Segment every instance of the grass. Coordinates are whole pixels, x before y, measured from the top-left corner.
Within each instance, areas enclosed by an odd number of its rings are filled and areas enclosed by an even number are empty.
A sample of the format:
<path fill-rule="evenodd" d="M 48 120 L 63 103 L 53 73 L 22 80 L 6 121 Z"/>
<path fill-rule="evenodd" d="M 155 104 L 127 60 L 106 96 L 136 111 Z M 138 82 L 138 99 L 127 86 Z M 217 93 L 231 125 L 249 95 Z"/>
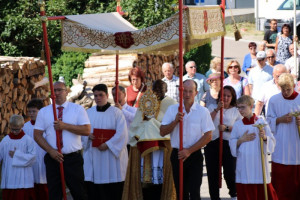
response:
<path fill-rule="evenodd" d="M 264 33 L 265 32 L 256 30 L 256 26 L 255 23 L 245 22 L 243 23 L 237 23 L 237 26 L 241 34 L 243 39 L 255 41 L 262 41 L 263 39 Z M 233 26 L 232 24 L 228 24 L 224 27 L 226 27 L 226 36 L 229 37 L 234 37 L 234 33 Z"/>

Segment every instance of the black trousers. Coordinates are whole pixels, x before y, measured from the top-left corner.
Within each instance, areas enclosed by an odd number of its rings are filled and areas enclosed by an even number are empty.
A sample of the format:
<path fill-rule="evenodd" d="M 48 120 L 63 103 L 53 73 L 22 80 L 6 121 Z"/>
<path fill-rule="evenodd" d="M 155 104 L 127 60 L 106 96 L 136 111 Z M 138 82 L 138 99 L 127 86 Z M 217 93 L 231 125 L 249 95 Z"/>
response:
<path fill-rule="evenodd" d="M 183 199 L 186 200 L 199 200 L 201 199 L 200 194 L 200 188 L 202 183 L 203 169 L 203 156 L 200 149 L 190 155 L 183 163 Z M 178 149 L 173 149 L 172 153 L 171 154 L 171 161 L 173 173 L 173 177 L 177 195 L 178 200 L 179 198 L 179 168 Z"/>
<path fill-rule="evenodd" d="M 219 138 L 215 140 L 208 143 L 204 149 L 207 172 L 208 177 L 209 191 L 211 199 L 212 200 L 220 200 L 219 191 Z M 222 160 L 224 176 L 227 186 L 229 190 L 229 194 L 232 198 L 237 196 L 235 182 L 235 180 L 236 158 L 231 155 L 230 146 L 229 148 L 229 143 L 227 140 L 223 140 L 223 156 Z"/>
<path fill-rule="evenodd" d="M 92 182 L 85 182 L 86 189 L 88 194 L 88 200 L 120 200 L 122 199 L 122 195 L 124 182 L 120 182 L 105 184 L 96 184 Z"/>
<path fill-rule="evenodd" d="M 80 152 L 73 152 L 75 153 L 65 154 L 64 156 L 64 160 L 63 164 L 64 170 L 65 181 L 69 189 L 74 200 L 86 200 L 87 198 L 86 193 L 84 187 L 84 179 L 83 164 L 83 160 L 82 156 Z M 47 181 L 49 192 L 49 200 L 61 200 L 63 196 L 61 182 L 60 170 L 59 165 L 60 165 L 56 160 L 52 159 L 50 155 L 47 153 L 44 158 L 44 160 L 46 167 L 46 173 Z"/>

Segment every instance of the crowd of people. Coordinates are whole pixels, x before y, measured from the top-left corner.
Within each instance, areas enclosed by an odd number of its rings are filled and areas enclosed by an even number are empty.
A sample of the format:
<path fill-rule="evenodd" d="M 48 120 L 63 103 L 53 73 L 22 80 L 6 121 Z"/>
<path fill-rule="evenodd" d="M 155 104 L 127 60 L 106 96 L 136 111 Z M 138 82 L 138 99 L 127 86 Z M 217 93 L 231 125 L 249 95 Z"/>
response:
<path fill-rule="evenodd" d="M 183 78 L 183 112 L 179 112 L 179 78 L 174 75 L 174 67 L 172 63 L 162 64 L 163 79 L 154 81 L 152 85 L 146 83 L 145 76 L 141 69 L 135 66 L 129 73 L 130 86 L 126 88 L 120 86 L 111 90 L 115 105 L 109 103 L 108 87 L 104 84 L 98 84 L 92 88 L 96 105 L 87 110 L 79 105 L 67 101 L 67 86 L 62 82 L 54 82 L 54 88 L 57 119 L 55 122 L 52 105 L 44 107 L 40 99 L 32 99 L 27 106 L 27 113 L 31 120 L 25 123 L 22 116 L 12 115 L 9 122 L 11 133 L 3 138 L 0 144 L 0 158 L 2 165 L 1 185 L 3 199 L 8 200 L 22 199 L 26 200 L 41 199 L 61 200 L 63 196 L 62 184 L 67 184 L 73 199 L 133 200 L 148 199 L 174 200 L 179 197 L 179 176 L 180 160 L 183 160 L 183 200 L 199 200 L 202 181 L 204 158 L 206 163 L 210 198 L 214 200 L 220 199 L 219 188 L 219 145 L 221 138 L 223 143 L 222 164 L 224 177 L 231 199 L 250 200 L 264 200 L 264 193 L 260 140 L 263 139 L 263 150 L 268 198 L 272 200 L 297 200 L 300 195 L 300 127 L 300 98 L 296 87 L 297 68 L 292 61 L 294 54 L 293 40 L 289 35 L 291 30 L 289 25 L 283 25 L 281 33 L 277 33 L 277 20 L 271 20 L 271 30 L 266 32 L 260 51 L 256 52 L 257 43 L 252 42 L 248 45 L 250 53 L 246 55 L 242 67 L 237 60 L 230 60 L 225 70 L 225 79 L 221 80 L 221 59 L 213 58 L 209 71 L 204 75 L 198 73 L 195 61 L 190 61 L 185 64 L 186 74 Z M 183 149 L 180 149 L 179 134 L 181 121 L 183 125 Z M 65 183 L 61 181 L 60 164 L 63 164 Z M 269 168 L 267 157 L 272 154 L 272 169 Z M 263 128 L 256 128 L 258 122 Z M 220 122 L 221 112 L 224 119 Z M 58 152 L 58 146 L 63 148 Z M 60 138 L 59 145 L 56 137 Z M 225 87 L 221 88 L 221 81 Z"/>

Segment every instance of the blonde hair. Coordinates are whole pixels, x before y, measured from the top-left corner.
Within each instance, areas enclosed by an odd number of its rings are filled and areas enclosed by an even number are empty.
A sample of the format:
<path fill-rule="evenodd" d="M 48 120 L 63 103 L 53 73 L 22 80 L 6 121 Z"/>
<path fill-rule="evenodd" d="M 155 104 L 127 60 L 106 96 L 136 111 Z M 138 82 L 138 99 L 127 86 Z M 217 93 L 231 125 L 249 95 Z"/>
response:
<path fill-rule="evenodd" d="M 23 126 L 24 124 L 24 118 L 22 116 L 18 115 L 12 115 L 10 118 L 9 123 L 10 125 L 17 126 Z"/>
<path fill-rule="evenodd" d="M 242 96 L 237 100 L 237 104 L 245 104 L 252 107 L 254 104 L 254 99 L 250 96 L 248 95 L 244 95 Z"/>
<path fill-rule="evenodd" d="M 215 57 L 211 60 L 210 64 L 210 68 L 216 70 L 217 66 L 217 64 L 221 64 L 221 58 L 219 57 Z"/>
<path fill-rule="evenodd" d="M 230 63 L 227 64 L 226 72 L 229 74 L 230 74 L 229 71 L 229 66 L 231 66 L 231 64 L 235 62 L 236 64 L 237 62 L 237 65 L 239 68 L 238 74 L 242 73 L 241 72 L 241 67 L 238 61 L 236 60 L 232 60 L 228 62 Z"/>
<path fill-rule="evenodd" d="M 290 87 L 294 87 L 295 83 L 294 85 L 294 80 L 293 76 L 289 73 L 284 73 L 280 75 L 278 79 L 278 84 L 281 88 Z"/>

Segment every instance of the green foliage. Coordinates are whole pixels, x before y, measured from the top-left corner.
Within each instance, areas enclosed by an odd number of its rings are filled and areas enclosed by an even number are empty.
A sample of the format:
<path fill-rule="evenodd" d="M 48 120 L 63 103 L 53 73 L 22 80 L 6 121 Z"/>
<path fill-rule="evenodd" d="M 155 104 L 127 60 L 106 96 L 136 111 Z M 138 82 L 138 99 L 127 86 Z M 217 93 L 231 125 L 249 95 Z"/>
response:
<path fill-rule="evenodd" d="M 192 60 L 195 61 L 195 62 L 197 66 L 197 72 L 204 74 L 209 70 L 210 63 L 211 59 L 211 51 L 212 53 L 211 47 L 211 43 L 198 47 L 193 49 L 188 52 L 184 55 L 184 62 L 187 63 L 187 62 Z"/>
<path fill-rule="evenodd" d="M 77 77 L 78 74 L 82 74 L 84 67 L 84 63 L 87 59 L 89 55 L 84 53 L 74 52 L 63 52 L 63 53 L 60 57 L 55 60 L 55 64 L 52 67 L 53 76 L 53 80 L 56 81 L 58 80 L 59 76 L 63 76 L 67 85 L 70 86 L 72 85 L 72 79 Z"/>
<path fill-rule="evenodd" d="M 177 1 L 171 0 L 127 0 L 120 2 L 122 3 L 121 5 L 123 9 L 124 10 L 129 13 L 127 20 L 131 22 L 132 24 L 138 28 L 143 28 L 154 25 L 159 23 L 170 16 L 175 13 L 171 6 L 176 3 L 177 3 Z"/>

